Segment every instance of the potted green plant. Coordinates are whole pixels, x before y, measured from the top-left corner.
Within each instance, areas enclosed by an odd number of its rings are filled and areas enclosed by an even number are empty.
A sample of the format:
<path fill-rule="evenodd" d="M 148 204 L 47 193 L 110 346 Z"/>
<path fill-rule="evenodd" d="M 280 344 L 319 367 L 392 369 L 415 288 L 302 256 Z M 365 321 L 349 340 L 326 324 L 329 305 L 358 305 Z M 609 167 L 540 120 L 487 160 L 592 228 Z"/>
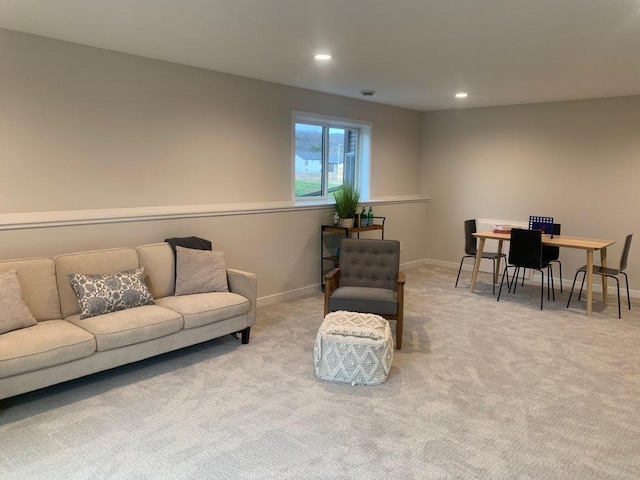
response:
<path fill-rule="evenodd" d="M 336 208 L 336 211 L 341 220 L 341 226 L 346 227 L 352 227 L 354 226 L 357 209 L 360 199 L 360 192 L 352 183 L 344 183 L 342 187 L 334 191 L 334 196 Z"/>

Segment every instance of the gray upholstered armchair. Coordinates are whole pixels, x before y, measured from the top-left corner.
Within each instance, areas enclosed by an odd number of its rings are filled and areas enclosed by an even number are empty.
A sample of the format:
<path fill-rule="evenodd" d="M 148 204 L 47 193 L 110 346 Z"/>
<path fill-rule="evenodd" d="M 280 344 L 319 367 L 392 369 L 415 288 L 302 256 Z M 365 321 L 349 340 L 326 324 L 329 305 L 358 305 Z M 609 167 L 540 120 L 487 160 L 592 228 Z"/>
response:
<path fill-rule="evenodd" d="M 403 327 L 403 304 L 405 277 L 399 270 L 400 246 L 399 242 L 394 240 L 362 239 L 348 239 L 341 240 L 339 267 L 325 275 L 325 300 L 324 313 L 341 310 L 377 314 L 387 319 L 396 321 L 396 349 L 401 350 Z"/>

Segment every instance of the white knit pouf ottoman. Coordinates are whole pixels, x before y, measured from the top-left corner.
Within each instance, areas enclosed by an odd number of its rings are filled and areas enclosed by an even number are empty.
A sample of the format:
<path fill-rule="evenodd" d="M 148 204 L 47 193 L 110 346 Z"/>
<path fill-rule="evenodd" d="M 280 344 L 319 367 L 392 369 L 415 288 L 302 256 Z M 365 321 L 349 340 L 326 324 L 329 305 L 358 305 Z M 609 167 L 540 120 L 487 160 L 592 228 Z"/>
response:
<path fill-rule="evenodd" d="M 377 385 L 383 383 L 387 378 L 393 361 L 394 343 L 389 325 L 385 319 L 377 315 L 343 311 L 338 311 L 327 314 L 317 334 L 315 343 L 314 352 L 315 373 L 318 378 L 331 381 L 364 385 Z"/>

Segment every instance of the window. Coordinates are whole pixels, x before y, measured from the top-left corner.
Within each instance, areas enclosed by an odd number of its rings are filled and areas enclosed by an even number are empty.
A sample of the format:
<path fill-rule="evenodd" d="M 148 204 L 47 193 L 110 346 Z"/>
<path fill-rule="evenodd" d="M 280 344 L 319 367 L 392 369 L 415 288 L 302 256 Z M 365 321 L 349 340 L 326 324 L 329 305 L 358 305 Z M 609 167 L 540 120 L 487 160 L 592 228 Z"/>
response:
<path fill-rule="evenodd" d="M 345 183 L 353 183 L 360 189 L 362 198 L 368 198 L 369 180 L 370 124 L 309 114 L 294 113 L 294 145 L 293 188 L 295 200 L 331 200 L 333 192 Z"/>

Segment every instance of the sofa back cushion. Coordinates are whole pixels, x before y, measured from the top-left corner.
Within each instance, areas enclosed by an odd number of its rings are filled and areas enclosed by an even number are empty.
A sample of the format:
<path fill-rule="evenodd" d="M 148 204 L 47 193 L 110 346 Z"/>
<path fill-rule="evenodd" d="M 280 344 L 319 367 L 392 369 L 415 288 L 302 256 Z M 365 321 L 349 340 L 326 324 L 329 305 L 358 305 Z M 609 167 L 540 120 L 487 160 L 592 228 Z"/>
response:
<path fill-rule="evenodd" d="M 146 284 L 155 300 L 156 299 L 174 295 L 175 287 L 175 258 L 171 247 L 168 243 L 163 242 L 139 246 L 136 250 L 138 254 L 140 265 L 144 268 Z"/>
<path fill-rule="evenodd" d="M 23 298 L 33 317 L 38 321 L 61 319 L 61 314 L 56 280 L 55 267 L 53 260 L 46 258 L 30 258 L 4 261 L 0 261 L 0 271 L 5 272 L 11 270 L 16 270 L 20 284 Z"/>
<path fill-rule="evenodd" d="M 63 318 L 80 313 L 80 309 L 77 297 L 71 285 L 68 275 L 73 273 L 90 274 L 109 274 L 121 271 L 133 269 L 139 266 L 136 250 L 131 248 L 116 248 L 110 249 L 81 252 L 59 255 L 54 258 L 60 302 L 60 307 Z"/>

